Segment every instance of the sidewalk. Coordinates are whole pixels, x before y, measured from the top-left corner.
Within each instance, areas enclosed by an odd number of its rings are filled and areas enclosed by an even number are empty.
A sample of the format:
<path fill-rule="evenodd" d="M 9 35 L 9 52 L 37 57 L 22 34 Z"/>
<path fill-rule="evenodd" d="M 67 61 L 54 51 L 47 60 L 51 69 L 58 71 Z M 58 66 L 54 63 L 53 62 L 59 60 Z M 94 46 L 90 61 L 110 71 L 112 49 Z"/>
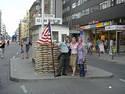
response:
<path fill-rule="evenodd" d="M 120 64 L 125 64 L 125 53 L 123 54 L 115 55 L 113 60 L 112 57 L 112 56 L 108 54 L 101 54 L 99 57 L 97 54 L 93 54 L 96 58 L 107 61 Z"/>
<path fill-rule="evenodd" d="M 49 79 L 47 80 L 52 79 L 63 79 L 80 78 L 79 75 L 77 75 L 73 77 L 71 75 L 56 77 L 56 78 L 52 75 L 54 74 L 43 74 L 45 75 L 41 74 L 38 74 L 34 71 L 33 66 L 32 60 L 30 59 L 22 60 L 24 59 L 16 58 L 12 58 L 10 61 L 10 79 L 14 81 L 27 80 L 25 81 L 30 80 L 36 80 Z M 88 65 L 87 68 L 88 66 L 88 71 L 85 78 L 109 78 L 113 76 L 113 74 L 111 73 L 98 68 L 93 67 Z"/>

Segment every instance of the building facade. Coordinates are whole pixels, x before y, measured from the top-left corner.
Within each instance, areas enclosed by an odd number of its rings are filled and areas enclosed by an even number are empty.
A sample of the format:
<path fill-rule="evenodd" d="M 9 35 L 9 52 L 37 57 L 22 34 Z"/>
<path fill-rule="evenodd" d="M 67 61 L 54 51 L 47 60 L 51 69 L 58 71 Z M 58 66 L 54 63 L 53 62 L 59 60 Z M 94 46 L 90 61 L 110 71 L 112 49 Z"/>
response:
<path fill-rule="evenodd" d="M 63 24 L 70 27 L 71 30 L 80 30 L 78 29 L 85 31 L 86 39 L 87 41 L 88 37 L 90 40 L 95 40 L 93 41 L 94 43 L 97 39 L 101 39 L 101 36 L 105 36 L 104 40 L 108 39 L 107 40 L 113 39 L 114 40 L 116 44 L 117 52 L 124 51 L 125 51 L 125 31 L 124 24 L 125 26 L 125 11 L 124 13 L 125 5 L 125 0 L 63 0 Z M 117 29 L 106 29 L 107 27 L 111 28 L 114 27 Z M 114 25 L 116 26 L 111 26 Z"/>
<path fill-rule="evenodd" d="M 1 32 L 1 21 L 2 23 L 1 19 L 2 13 L 0 9 L 0 34 Z"/>
<path fill-rule="evenodd" d="M 44 25 L 47 25 L 48 23 L 49 20 L 51 24 L 52 25 L 60 25 L 58 26 L 62 25 L 62 0 L 44 0 Z M 42 0 L 36 0 L 32 5 L 29 11 L 29 15 L 30 21 L 29 25 L 30 35 L 32 36 L 32 40 L 34 41 L 38 40 L 39 36 L 39 31 L 40 33 L 42 29 L 41 25 L 42 27 L 42 16 L 41 18 L 42 14 Z M 58 34 L 60 34 L 59 32 Z"/>
<path fill-rule="evenodd" d="M 29 37 L 29 13 L 27 11 L 25 18 L 24 16 L 23 20 L 20 21 L 19 28 L 19 40 L 23 39 L 27 37 Z"/>

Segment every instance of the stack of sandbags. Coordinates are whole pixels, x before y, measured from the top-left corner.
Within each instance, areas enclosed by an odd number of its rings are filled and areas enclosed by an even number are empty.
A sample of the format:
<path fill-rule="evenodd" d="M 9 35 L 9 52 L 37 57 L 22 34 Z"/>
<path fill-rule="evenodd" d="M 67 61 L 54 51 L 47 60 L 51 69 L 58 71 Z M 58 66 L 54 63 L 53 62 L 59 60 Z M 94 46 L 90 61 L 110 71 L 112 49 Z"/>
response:
<path fill-rule="evenodd" d="M 52 53 L 52 48 L 50 46 L 46 45 L 37 45 L 35 53 L 36 53 L 34 60 L 35 60 L 35 68 L 36 72 L 41 73 L 53 73 L 54 71 L 54 67 L 55 69 L 56 70 L 57 70 L 58 64 L 58 56 L 59 54 L 58 47 L 54 46 L 53 49 L 53 56 Z M 54 59 L 54 63 L 53 65 L 53 61 Z"/>

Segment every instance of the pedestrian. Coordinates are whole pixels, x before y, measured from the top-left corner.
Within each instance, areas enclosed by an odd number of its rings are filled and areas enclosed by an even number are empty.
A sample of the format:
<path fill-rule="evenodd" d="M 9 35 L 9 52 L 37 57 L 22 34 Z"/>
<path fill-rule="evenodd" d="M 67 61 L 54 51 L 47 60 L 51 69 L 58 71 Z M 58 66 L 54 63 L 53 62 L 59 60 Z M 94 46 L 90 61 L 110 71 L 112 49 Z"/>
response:
<path fill-rule="evenodd" d="M 77 55 L 77 48 L 78 44 L 75 37 L 72 37 L 72 40 L 70 44 L 71 53 L 70 58 L 70 65 L 72 69 L 72 76 L 74 76 L 76 71 L 76 67 Z"/>
<path fill-rule="evenodd" d="M 67 73 L 67 69 L 69 61 L 69 50 L 70 52 L 69 47 L 69 37 L 68 36 L 64 39 L 66 40 L 59 45 L 60 50 L 60 54 L 58 60 L 59 58 L 59 65 L 58 72 L 56 76 L 57 77 L 63 75 L 65 75 L 66 77 Z"/>
<path fill-rule="evenodd" d="M 107 53 L 108 45 L 108 41 L 107 38 L 104 42 L 104 48 L 106 53 Z"/>
<path fill-rule="evenodd" d="M 80 69 L 79 73 L 80 77 L 84 77 L 85 75 L 84 65 L 85 61 L 86 55 L 85 47 L 84 47 L 82 38 L 80 36 L 78 39 L 77 53 L 77 63 L 79 66 L 79 71 Z"/>
<path fill-rule="evenodd" d="M 102 41 L 100 41 L 99 45 L 100 53 L 102 53 L 102 55 L 105 51 L 104 46 L 104 42 Z"/>
<path fill-rule="evenodd" d="M 29 57 L 29 53 L 30 45 L 32 45 L 31 41 L 32 40 L 28 37 L 24 39 L 24 44 L 25 50 L 26 56 L 25 54 L 27 60 Z"/>
<path fill-rule="evenodd" d="M 113 54 L 112 50 L 113 44 L 113 39 L 110 39 L 110 45 L 109 54 L 112 55 Z"/>
<path fill-rule="evenodd" d="M 91 41 L 90 40 L 89 38 L 87 43 L 88 47 L 88 51 L 87 51 L 91 56 L 92 54 L 92 46 L 93 46 Z"/>
<path fill-rule="evenodd" d="M 23 60 L 24 58 L 24 45 L 23 40 L 21 40 L 20 44 L 21 52 L 21 56 Z"/>
<path fill-rule="evenodd" d="M 7 40 L 7 46 L 9 46 L 9 40 Z"/>
<path fill-rule="evenodd" d="M 96 50 L 96 54 L 97 52 L 100 57 L 100 49 L 99 46 L 100 42 L 99 38 L 96 42 L 96 48 L 95 46 Z"/>
<path fill-rule="evenodd" d="M 1 33 L 0 36 L 0 44 L 1 54 L 1 58 L 4 58 L 5 48 L 5 39 L 3 35 Z"/>

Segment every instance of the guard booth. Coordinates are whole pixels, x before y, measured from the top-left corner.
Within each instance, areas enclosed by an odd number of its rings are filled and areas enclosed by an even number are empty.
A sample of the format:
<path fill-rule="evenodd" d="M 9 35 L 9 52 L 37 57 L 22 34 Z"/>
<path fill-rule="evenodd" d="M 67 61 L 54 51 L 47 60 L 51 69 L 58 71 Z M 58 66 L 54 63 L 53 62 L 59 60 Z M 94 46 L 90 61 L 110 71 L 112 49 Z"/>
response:
<path fill-rule="evenodd" d="M 111 37 L 116 36 L 114 38 L 116 47 L 117 53 L 125 53 L 125 25 L 110 25 L 112 26 L 107 26 L 106 25 L 105 30 L 109 32 L 109 36 Z"/>

